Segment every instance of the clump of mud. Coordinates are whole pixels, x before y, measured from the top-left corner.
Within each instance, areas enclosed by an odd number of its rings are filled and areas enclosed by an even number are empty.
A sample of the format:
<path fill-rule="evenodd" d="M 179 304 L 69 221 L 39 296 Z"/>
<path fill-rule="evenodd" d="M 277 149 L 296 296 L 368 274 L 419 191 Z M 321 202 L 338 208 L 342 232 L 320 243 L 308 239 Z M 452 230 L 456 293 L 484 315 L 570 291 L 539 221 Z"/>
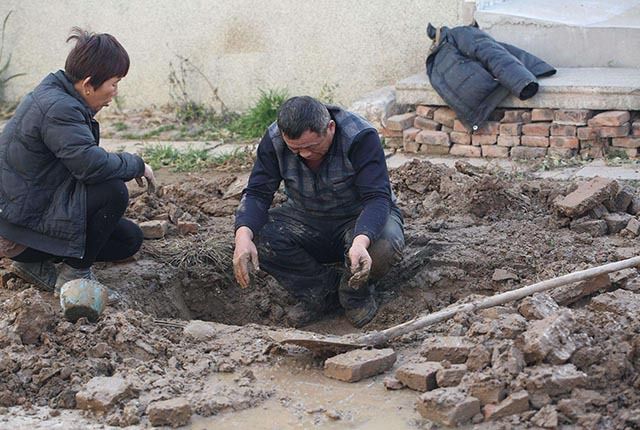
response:
<path fill-rule="evenodd" d="M 122 377 L 129 385 L 128 395 L 115 401 L 108 407 L 96 406 L 94 411 L 106 414 L 105 420 L 112 425 L 132 425 L 142 420 L 149 402 L 181 396 L 186 398 L 194 411 L 203 416 L 211 415 L 226 409 L 241 409 L 255 405 L 270 395 L 270 391 L 251 380 L 217 377 L 218 374 L 235 372 L 255 362 L 264 362 L 268 358 L 262 353 L 267 341 L 261 331 L 257 330 L 234 334 L 238 328 L 213 324 L 201 323 L 182 324 L 156 320 L 148 315 L 133 310 L 117 311 L 110 308 L 97 324 L 89 324 L 84 318 L 73 324 L 63 319 L 58 306 L 33 288 L 16 291 L 0 305 L 0 407 L 19 405 L 27 409 L 32 406 L 48 406 L 52 408 L 76 408 L 76 395 L 94 377 Z"/>

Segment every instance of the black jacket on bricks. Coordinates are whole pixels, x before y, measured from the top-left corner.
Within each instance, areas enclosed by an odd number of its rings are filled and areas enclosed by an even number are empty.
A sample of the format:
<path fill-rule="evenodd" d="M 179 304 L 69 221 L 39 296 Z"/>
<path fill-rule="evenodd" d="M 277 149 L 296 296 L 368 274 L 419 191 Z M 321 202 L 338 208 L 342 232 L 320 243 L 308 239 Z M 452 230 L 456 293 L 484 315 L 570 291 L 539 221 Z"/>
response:
<path fill-rule="evenodd" d="M 432 86 L 443 99 L 455 112 L 459 120 L 470 130 L 476 130 L 481 127 L 501 101 L 511 93 L 523 101 L 531 97 L 539 90 L 536 78 L 553 75 L 556 71 L 553 67 L 537 57 L 515 46 L 498 42 L 482 30 L 471 26 L 462 26 L 453 28 L 443 27 L 437 29 L 429 23 L 427 33 L 434 43 L 426 59 L 426 71 Z"/>
<path fill-rule="evenodd" d="M 125 153 L 117 154 L 107 152 L 99 147 L 99 125 L 93 118 L 94 113 L 78 93 L 63 71 L 48 75 L 31 93 L 24 97 L 11 120 L 7 123 L 0 137 L 0 236 L 34 249 L 57 256 L 82 258 L 85 248 L 86 222 L 86 185 L 101 183 L 113 179 L 129 180 L 142 176 L 145 168 L 143 160 L 137 155 Z"/>

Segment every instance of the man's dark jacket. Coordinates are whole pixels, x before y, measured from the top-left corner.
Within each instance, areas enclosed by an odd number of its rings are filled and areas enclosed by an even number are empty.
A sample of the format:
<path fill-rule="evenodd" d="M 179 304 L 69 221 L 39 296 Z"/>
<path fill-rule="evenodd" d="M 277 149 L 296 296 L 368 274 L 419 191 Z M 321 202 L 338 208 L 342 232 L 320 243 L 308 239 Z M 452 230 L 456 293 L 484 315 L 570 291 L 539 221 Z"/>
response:
<path fill-rule="evenodd" d="M 58 256 L 82 258 L 84 254 L 86 223 L 86 185 L 99 183 L 113 179 L 129 180 L 144 175 L 144 162 L 139 156 L 125 153 L 115 154 L 107 152 L 99 147 L 99 125 L 94 119 L 94 113 L 81 97 L 62 70 L 47 76 L 32 92 L 25 96 L 0 136 L 0 236 L 29 247 Z"/>
<path fill-rule="evenodd" d="M 510 93 L 522 100 L 528 99 L 537 93 L 538 87 L 536 78 L 553 75 L 556 71 L 553 67 L 535 56 L 514 46 L 496 41 L 484 31 L 472 26 L 462 26 L 453 28 L 443 27 L 438 30 L 429 24 L 427 31 L 429 37 L 435 41 L 426 61 L 426 69 L 432 86 L 449 106 L 456 112 L 458 118 L 469 130 L 480 128 L 501 101 Z"/>

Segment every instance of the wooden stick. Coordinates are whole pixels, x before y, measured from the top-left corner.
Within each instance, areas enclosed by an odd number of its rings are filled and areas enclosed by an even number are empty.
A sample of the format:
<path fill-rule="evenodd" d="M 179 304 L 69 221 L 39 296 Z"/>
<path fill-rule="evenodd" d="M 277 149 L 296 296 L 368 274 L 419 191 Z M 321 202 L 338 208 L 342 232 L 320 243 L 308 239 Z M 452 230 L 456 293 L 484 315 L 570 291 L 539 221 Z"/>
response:
<path fill-rule="evenodd" d="M 448 319 L 459 313 L 466 313 L 503 304 L 520 299 L 538 292 L 545 291 L 560 286 L 589 279 L 604 274 L 640 265 L 640 256 L 584 270 L 578 271 L 506 292 L 468 303 L 447 308 L 425 316 L 414 318 L 414 319 L 378 332 L 370 333 L 355 339 L 353 343 L 361 343 L 366 345 L 377 346 L 385 343 L 389 340 L 402 335 Z"/>

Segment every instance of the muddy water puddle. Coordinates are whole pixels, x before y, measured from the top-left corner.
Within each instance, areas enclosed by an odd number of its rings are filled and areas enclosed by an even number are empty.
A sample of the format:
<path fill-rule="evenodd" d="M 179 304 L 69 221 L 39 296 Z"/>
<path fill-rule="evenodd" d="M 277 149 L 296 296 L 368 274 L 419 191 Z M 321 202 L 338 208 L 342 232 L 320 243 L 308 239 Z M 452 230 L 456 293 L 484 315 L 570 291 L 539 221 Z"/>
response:
<path fill-rule="evenodd" d="M 194 430 L 217 429 L 305 429 L 309 428 L 330 429 L 420 429 L 420 420 L 413 407 L 419 393 L 409 390 L 389 391 L 384 388 L 382 375 L 355 383 L 348 383 L 335 380 L 323 376 L 321 368 L 305 368 L 291 359 L 287 359 L 277 366 L 253 368 L 253 372 L 258 381 L 264 381 L 265 386 L 274 390 L 274 395 L 259 406 L 237 412 L 227 412 L 213 417 L 194 419 L 190 428 Z"/>

